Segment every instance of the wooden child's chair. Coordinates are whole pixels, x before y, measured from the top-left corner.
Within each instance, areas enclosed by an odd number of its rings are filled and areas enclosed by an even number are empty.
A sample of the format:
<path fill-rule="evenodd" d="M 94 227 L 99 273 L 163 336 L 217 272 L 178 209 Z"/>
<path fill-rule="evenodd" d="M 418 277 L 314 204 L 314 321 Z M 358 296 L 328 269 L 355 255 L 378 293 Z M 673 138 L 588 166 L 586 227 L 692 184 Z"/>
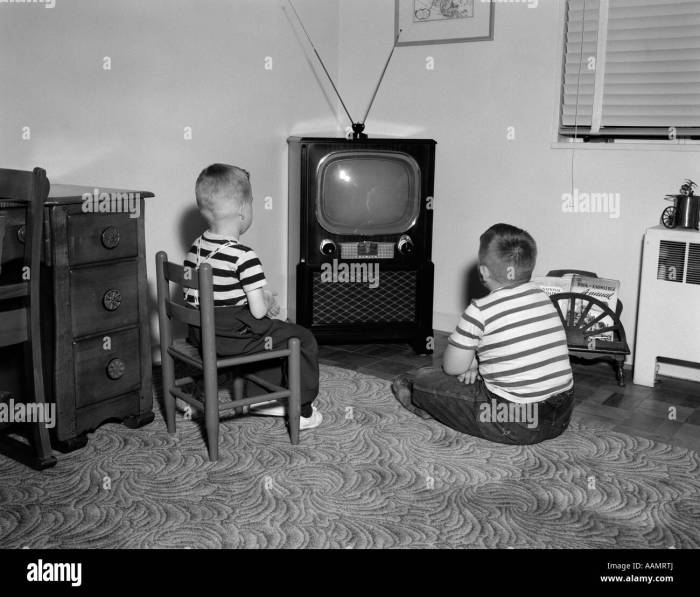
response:
<path fill-rule="evenodd" d="M 24 257 L 20 267 L 10 267 L 14 281 L 0 284 L 0 347 L 24 344 L 25 387 L 26 391 L 25 404 L 33 397 L 35 403 L 42 406 L 45 402 L 40 315 L 40 292 L 43 216 L 44 205 L 49 193 L 50 185 L 44 169 L 36 168 L 32 172 L 15 170 L 0 169 L 0 203 L 5 207 L 26 207 L 26 218 L 23 225 L 16 229 L 18 237 L 24 244 Z M 33 421 L 31 425 L 35 452 L 27 451 L 27 446 L 4 434 L 0 439 L 0 452 L 39 470 L 55 465 L 57 461 L 52 452 L 48 429 L 44 421 Z M 2 254 L 4 229 L 0 233 L 0 263 L 3 258 Z M 0 228 L 6 228 L 5 218 L 0 218 Z M 13 256 L 6 255 L 5 267 Z"/>
<path fill-rule="evenodd" d="M 156 255 L 158 308 L 162 365 L 163 393 L 167 428 L 169 433 L 175 433 L 175 399 L 179 398 L 199 410 L 204 410 L 208 449 L 210 460 L 218 460 L 219 419 L 221 414 L 235 409 L 239 411 L 245 406 L 283 399 L 288 401 L 289 430 L 292 444 L 299 444 L 300 402 L 300 343 L 298 338 L 290 338 L 287 348 L 262 352 L 250 355 L 217 358 L 215 344 L 215 333 L 212 266 L 208 263 L 202 263 L 196 275 L 186 278 L 184 267 L 168 261 L 167 254 L 161 251 Z M 254 375 L 239 375 L 237 368 L 242 365 L 281 358 L 288 359 L 288 388 L 275 385 Z M 181 387 L 196 383 L 196 378 L 188 376 L 176 379 L 174 369 L 176 359 L 201 371 L 204 384 L 204 404 L 193 394 L 183 391 Z M 218 370 L 235 367 L 234 398 L 229 404 L 220 405 L 218 398 Z M 202 352 L 185 340 L 174 339 L 172 326 L 174 321 L 201 328 Z M 171 281 L 181 292 L 183 287 L 199 289 L 199 310 L 178 304 L 172 300 L 170 285 Z M 271 392 L 266 394 L 248 398 L 244 396 L 245 379 Z"/>

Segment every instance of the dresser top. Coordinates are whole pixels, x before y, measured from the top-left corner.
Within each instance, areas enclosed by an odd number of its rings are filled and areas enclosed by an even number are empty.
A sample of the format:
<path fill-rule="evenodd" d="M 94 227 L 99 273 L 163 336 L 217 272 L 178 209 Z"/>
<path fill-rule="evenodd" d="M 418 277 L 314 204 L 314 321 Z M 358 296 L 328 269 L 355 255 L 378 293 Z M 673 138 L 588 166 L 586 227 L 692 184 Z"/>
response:
<path fill-rule="evenodd" d="M 57 184 L 51 183 L 48 198 L 45 205 L 55 205 L 76 203 L 81 202 L 84 194 L 88 193 L 92 196 L 98 195 L 102 193 L 118 193 L 137 194 L 141 198 L 150 198 L 155 197 L 153 193 L 146 191 L 130 190 L 122 188 L 111 188 L 96 186 L 86 186 L 63 184 Z"/>
<path fill-rule="evenodd" d="M 49 206 L 82 203 L 84 195 L 87 193 L 99 200 L 100 194 L 106 193 L 112 196 L 117 193 L 121 195 L 126 194 L 131 198 L 141 198 L 143 199 L 155 197 L 153 193 L 147 191 L 127 190 L 129 189 L 59 184 L 55 184 L 51 183 L 50 190 L 45 205 Z M 26 203 L 20 202 L 0 196 L 0 207 L 26 206 Z"/>

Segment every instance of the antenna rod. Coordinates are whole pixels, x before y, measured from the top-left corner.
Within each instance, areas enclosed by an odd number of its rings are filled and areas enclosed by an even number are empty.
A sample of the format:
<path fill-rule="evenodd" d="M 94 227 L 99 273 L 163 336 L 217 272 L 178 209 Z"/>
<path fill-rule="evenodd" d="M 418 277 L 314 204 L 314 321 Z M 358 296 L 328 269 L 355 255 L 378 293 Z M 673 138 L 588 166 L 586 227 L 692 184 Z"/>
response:
<path fill-rule="evenodd" d="M 332 79 L 332 78 L 318 52 L 315 47 L 311 38 L 293 4 L 291 0 L 288 1 L 301 27 L 305 34 L 307 39 L 323 69 L 337 96 L 341 104 L 352 125 L 354 122 L 345 104 Z"/>
<path fill-rule="evenodd" d="M 386 72 L 401 34 L 402 30 L 400 29 L 396 36 L 395 41 L 384 67 L 379 80 L 373 94 L 366 112 L 362 122 L 364 125 L 368 116 L 377 94 Z"/>

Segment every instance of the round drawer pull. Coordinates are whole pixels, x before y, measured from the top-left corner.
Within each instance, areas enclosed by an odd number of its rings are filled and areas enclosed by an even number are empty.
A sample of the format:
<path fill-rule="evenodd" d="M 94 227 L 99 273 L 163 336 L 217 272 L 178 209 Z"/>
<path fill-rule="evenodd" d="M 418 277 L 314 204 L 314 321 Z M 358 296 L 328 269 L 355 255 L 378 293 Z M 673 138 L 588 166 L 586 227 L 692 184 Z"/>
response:
<path fill-rule="evenodd" d="M 24 244 L 26 239 L 26 226 L 22 225 L 18 228 L 17 233 L 17 238 L 20 243 Z"/>
<path fill-rule="evenodd" d="M 102 245 L 107 249 L 114 249 L 119 245 L 120 241 L 120 236 L 119 229 L 114 226 L 109 226 L 102 231 L 101 238 Z"/>
<path fill-rule="evenodd" d="M 126 368 L 125 364 L 120 358 L 115 358 L 110 360 L 107 366 L 107 374 L 110 379 L 114 380 L 118 380 L 124 375 Z"/>
<path fill-rule="evenodd" d="M 119 290 L 115 289 L 109 289 L 103 296 L 102 302 L 104 307 L 107 311 L 116 311 L 120 307 L 122 300 L 122 296 Z"/>

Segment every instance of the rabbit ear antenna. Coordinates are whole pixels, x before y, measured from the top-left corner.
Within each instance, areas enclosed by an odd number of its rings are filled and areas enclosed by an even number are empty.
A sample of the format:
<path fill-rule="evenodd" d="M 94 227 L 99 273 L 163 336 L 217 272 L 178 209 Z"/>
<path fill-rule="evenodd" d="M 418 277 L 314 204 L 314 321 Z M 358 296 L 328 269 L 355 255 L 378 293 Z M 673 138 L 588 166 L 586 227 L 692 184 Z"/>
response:
<path fill-rule="evenodd" d="M 400 28 L 397 34 L 395 40 L 381 74 L 378 82 L 376 86 L 362 122 L 363 129 L 370 111 L 378 92 L 392 57 L 398 43 L 399 38 L 402 32 Z"/>
<path fill-rule="evenodd" d="M 314 52 L 326 75 L 343 108 L 354 128 L 355 126 L 354 122 L 332 78 L 323 61 L 301 19 L 293 4 L 292 0 L 287 0 L 292 9 L 306 37 Z"/>

